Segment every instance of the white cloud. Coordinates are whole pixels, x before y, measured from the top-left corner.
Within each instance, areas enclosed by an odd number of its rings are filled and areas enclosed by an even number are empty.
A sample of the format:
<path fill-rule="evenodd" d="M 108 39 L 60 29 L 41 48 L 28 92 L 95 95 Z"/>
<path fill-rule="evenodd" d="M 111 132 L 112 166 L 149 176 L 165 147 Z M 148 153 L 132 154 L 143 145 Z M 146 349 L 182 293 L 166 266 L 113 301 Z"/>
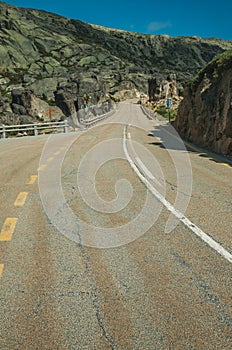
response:
<path fill-rule="evenodd" d="M 171 26 L 171 22 L 168 21 L 164 22 L 154 21 L 150 23 L 149 23 L 147 27 L 147 29 L 149 32 L 153 32 L 158 31 L 161 29 L 163 29 Z"/>

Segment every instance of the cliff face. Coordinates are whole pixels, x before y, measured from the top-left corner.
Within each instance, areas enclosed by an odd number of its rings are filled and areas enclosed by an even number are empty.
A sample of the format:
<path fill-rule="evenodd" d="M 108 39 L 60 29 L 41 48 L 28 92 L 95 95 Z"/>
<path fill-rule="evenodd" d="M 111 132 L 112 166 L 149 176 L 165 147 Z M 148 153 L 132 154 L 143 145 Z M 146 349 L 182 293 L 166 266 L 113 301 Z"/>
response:
<path fill-rule="evenodd" d="M 101 27 L 66 18 L 50 13 L 29 9 L 23 9 L 0 2 L 0 61 L 1 65 L 0 80 L 0 121 L 15 120 L 20 121 L 28 109 L 17 106 L 12 107 L 12 90 L 22 89 L 21 95 L 28 94 L 34 98 L 43 102 L 38 108 L 39 112 L 30 116 L 37 118 L 47 118 L 41 111 L 57 104 L 64 115 L 79 109 L 83 101 L 83 95 L 85 91 L 91 96 L 90 100 L 92 104 L 112 98 L 134 97 L 142 92 L 147 94 L 148 84 L 148 79 L 158 77 L 165 78 L 171 74 L 176 74 L 178 87 L 181 91 L 183 85 L 201 68 L 216 55 L 232 47 L 232 42 L 213 39 L 203 39 L 196 37 L 182 37 L 174 38 L 164 35 L 144 35 Z"/>
<path fill-rule="evenodd" d="M 184 98 L 179 107 L 178 114 L 174 125 L 180 135 L 186 139 L 216 152 L 232 158 L 232 51 L 229 51 L 216 58 L 204 68 L 186 88 L 184 92 Z"/>

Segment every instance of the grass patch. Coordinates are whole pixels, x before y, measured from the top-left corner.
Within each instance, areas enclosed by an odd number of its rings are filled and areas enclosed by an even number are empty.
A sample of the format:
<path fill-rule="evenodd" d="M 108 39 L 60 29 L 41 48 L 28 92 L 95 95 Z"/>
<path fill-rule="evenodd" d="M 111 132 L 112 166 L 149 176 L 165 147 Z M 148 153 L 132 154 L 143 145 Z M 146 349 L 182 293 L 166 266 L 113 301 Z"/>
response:
<path fill-rule="evenodd" d="M 158 106 L 157 109 L 157 113 L 161 115 L 163 117 L 167 119 L 169 119 L 169 113 L 168 108 L 167 108 L 164 106 Z M 177 113 L 177 109 L 172 109 L 171 107 L 170 112 L 170 117 L 171 121 L 174 121 L 176 119 Z"/>

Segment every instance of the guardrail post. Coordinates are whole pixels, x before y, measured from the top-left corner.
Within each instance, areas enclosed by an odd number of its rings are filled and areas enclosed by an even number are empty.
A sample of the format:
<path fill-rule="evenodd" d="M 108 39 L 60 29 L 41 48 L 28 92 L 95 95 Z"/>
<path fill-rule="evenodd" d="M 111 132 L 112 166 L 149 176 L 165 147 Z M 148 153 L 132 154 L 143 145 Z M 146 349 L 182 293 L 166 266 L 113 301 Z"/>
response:
<path fill-rule="evenodd" d="M 64 133 L 68 133 L 68 122 L 66 119 L 64 122 Z"/>
<path fill-rule="evenodd" d="M 6 128 L 4 124 L 2 124 L 2 135 L 4 136 L 2 136 L 5 140 L 6 136 Z"/>
<path fill-rule="evenodd" d="M 33 127 L 34 127 L 34 136 L 38 136 L 38 131 L 37 126 L 35 123 Z"/>

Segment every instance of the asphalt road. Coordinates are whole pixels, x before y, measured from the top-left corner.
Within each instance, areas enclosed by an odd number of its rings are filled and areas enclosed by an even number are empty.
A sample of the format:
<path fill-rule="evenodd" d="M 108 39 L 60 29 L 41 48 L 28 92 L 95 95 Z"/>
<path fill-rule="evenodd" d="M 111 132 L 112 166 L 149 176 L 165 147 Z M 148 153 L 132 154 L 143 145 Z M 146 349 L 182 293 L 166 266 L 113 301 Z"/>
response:
<path fill-rule="evenodd" d="M 232 166 L 221 157 L 207 153 L 190 145 L 186 148 L 170 125 L 160 118 L 150 121 L 136 104 L 123 103 L 112 117 L 88 130 L 48 136 L 28 137 L 0 141 L 0 298 L 0 350 L 126 349 L 157 350 L 180 349 L 213 349 L 228 350 L 232 348 L 232 296 L 231 289 L 232 240 Z"/>

